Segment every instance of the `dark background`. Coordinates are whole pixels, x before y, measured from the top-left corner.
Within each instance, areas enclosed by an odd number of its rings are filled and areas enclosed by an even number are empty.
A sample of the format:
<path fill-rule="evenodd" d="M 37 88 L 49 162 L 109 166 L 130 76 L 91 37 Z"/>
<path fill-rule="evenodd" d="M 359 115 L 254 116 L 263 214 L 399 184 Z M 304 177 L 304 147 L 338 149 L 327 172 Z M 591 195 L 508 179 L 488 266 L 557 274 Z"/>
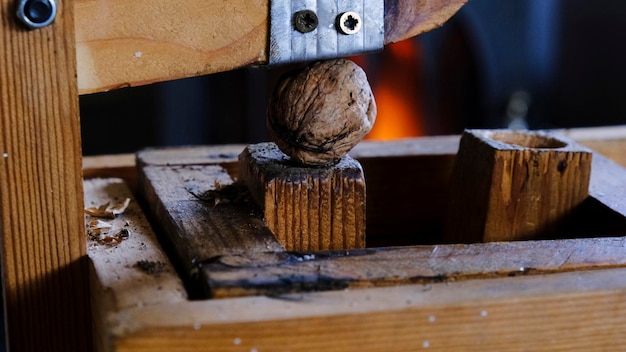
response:
<path fill-rule="evenodd" d="M 504 127 L 555 128 L 621 124 L 626 123 L 626 52 L 626 2 L 621 0 L 471 0 L 453 18 L 442 27 L 412 39 L 421 49 L 422 59 L 416 62 L 421 95 L 427 121 L 425 134 L 433 135 L 457 133 L 468 127 Z M 83 96 L 80 100 L 83 135 L 83 150 L 85 155 L 108 153 L 133 152 L 147 146 L 161 146 L 236 143 L 249 143 L 267 140 L 265 125 L 266 102 L 276 79 L 284 69 L 247 68 L 229 72 Z M 383 51 L 366 57 L 370 71 L 375 70 Z M 377 72 L 367 72 L 371 79 Z"/>

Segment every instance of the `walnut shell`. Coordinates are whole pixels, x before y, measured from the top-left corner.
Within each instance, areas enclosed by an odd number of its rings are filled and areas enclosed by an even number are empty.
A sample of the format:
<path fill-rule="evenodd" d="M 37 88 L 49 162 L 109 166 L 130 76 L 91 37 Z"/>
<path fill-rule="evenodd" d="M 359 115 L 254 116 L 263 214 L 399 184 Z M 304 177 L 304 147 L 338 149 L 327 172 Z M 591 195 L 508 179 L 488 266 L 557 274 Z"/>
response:
<path fill-rule="evenodd" d="M 280 79 L 270 99 L 267 117 L 267 123 L 271 138 L 282 151 L 300 164 L 322 166 L 337 162 L 355 146 L 371 129 L 375 121 L 377 110 L 375 101 L 365 73 L 360 67 L 351 61 L 343 59 L 334 59 L 314 63 L 300 70 L 292 72 Z"/>

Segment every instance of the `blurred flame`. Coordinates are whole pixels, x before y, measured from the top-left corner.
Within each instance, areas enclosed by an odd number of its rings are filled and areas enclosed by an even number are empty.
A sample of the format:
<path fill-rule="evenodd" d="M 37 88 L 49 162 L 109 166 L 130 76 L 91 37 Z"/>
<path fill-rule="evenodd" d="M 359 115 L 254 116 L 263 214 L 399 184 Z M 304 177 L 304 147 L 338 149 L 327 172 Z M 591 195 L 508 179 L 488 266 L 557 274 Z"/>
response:
<path fill-rule="evenodd" d="M 401 138 L 420 136 L 425 134 L 425 128 L 423 124 L 422 97 L 421 91 L 420 72 L 422 54 L 421 48 L 415 41 L 407 40 L 386 46 L 381 55 L 380 65 L 373 69 L 377 70 L 375 83 L 372 87 L 378 110 L 376 121 L 372 131 L 364 138 L 370 140 L 389 140 Z M 355 62 L 363 67 L 366 72 L 369 68 L 362 58 L 355 58 Z"/>

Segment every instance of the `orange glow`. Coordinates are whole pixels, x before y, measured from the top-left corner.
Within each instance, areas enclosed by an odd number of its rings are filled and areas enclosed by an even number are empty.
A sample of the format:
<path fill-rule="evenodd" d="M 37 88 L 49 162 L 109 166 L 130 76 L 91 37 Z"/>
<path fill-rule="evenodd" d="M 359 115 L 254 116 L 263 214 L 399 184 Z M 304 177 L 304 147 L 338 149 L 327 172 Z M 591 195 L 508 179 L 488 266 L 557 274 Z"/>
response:
<path fill-rule="evenodd" d="M 422 84 L 420 80 L 421 54 L 421 49 L 415 41 L 407 40 L 386 46 L 381 56 L 381 62 L 377 69 L 375 84 L 372 88 L 378 109 L 377 119 L 372 130 L 365 138 L 371 140 L 389 140 L 423 135 L 425 131 L 423 123 Z"/>

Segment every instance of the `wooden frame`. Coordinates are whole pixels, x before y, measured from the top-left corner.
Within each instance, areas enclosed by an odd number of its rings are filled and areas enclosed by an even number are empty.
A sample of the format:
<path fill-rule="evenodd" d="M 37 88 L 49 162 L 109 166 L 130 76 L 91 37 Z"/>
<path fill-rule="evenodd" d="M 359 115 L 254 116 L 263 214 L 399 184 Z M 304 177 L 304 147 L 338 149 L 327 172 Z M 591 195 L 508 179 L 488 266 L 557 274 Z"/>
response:
<path fill-rule="evenodd" d="M 562 350 L 610 350 L 626 344 L 622 332 L 626 283 L 623 279 L 626 249 L 624 237 L 485 244 L 407 247 L 378 252 L 368 252 L 366 256 L 327 261 L 293 261 L 277 265 L 278 274 L 265 275 L 272 270 L 271 265 L 253 265 L 264 260 L 264 254 L 253 255 L 251 266 L 233 264 L 242 262 L 240 256 L 230 260 L 227 255 L 220 260 L 230 264 L 224 277 L 214 277 L 215 297 L 231 297 L 226 299 L 200 300 L 177 297 L 172 302 L 171 291 L 157 290 L 162 283 L 141 284 L 142 292 L 132 304 L 117 304 L 129 289 L 109 278 L 128 269 L 128 265 L 104 265 L 107 256 L 92 256 L 95 268 L 94 284 L 110 293 L 99 298 L 109 310 L 98 321 L 105 323 L 101 328 L 107 346 L 116 351 L 147 351 L 157 347 L 177 351 L 280 350 L 301 351 L 319 348 L 342 351 L 368 351 L 428 349 L 433 350 Z M 340 280 L 351 277 L 341 289 L 329 292 L 267 291 L 267 284 L 260 292 L 236 279 L 233 287 L 228 284 L 240 274 L 270 283 L 273 275 L 278 275 L 277 286 L 286 287 L 283 272 L 297 272 L 302 275 L 319 271 L 319 265 L 328 265 L 327 276 L 336 268 Z M 354 152 L 356 158 L 401 158 L 409 155 L 430 154 L 442 157 L 453 154 L 457 136 L 425 138 L 388 143 L 363 143 Z M 193 148 L 184 150 L 185 160 L 180 160 L 181 149 L 148 151 L 139 157 L 143 165 L 167 164 L 176 159 L 178 164 L 196 164 L 211 154 L 222 156 L 210 158 L 215 164 L 228 165 L 243 146 Z M 571 130 L 566 132 L 583 144 L 594 146 L 622 162 L 626 139 L 626 129 L 622 127 L 614 140 L 587 139 L 602 129 Z M 624 189 L 624 169 L 596 154 L 595 162 L 608 163 L 615 180 L 608 183 L 615 189 Z M 624 216 L 624 201 L 611 205 L 621 220 Z M 219 260 L 203 269 L 220 275 Z M 168 265 L 169 271 L 156 279 L 165 281 L 175 270 Z M 608 136 L 617 129 L 605 129 L 596 136 Z M 603 193 L 592 185 L 591 195 Z M 235 175 L 237 169 L 229 169 L 229 173 Z M 125 252 L 120 245 L 118 255 Z"/>

